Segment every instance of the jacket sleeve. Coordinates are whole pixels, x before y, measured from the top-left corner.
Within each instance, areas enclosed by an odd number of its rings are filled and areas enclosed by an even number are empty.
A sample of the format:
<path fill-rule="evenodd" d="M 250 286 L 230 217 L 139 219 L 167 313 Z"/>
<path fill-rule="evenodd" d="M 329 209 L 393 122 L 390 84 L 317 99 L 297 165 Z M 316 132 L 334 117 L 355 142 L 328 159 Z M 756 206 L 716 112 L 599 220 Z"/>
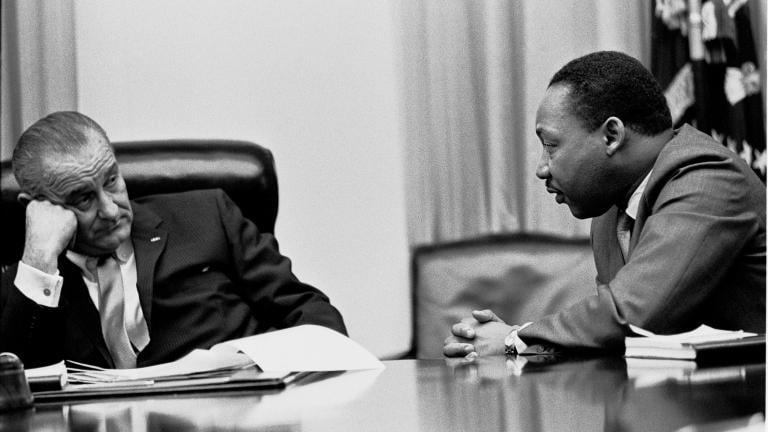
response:
<path fill-rule="evenodd" d="M 644 224 L 632 236 L 638 235 L 628 261 L 610 281 L 598 281 L 597 293 L 556 314 L 545 317 L 521 331 L 518 335 L 526 341 L 541 341 L 568 347 L 623 349 L 625 336 L 629 333 L 628 324 L 636 325 L 654 332 L 678 332 L 700 324 L 709 310 L 713 293 L 722 284 L 727 273 L 737 260 L 745 259 L 746 244 L 764 233 L 764 213 L 759 213 L 759 199 L 755 198 L 756 189 L 727 158 L 713 156 L 696 160 L 680 169 L 672 170 L 646 190 L 641 204 L 647 217 L 637 219 Z M 598 243 L 593 232 L 593 249 L 608 247 L 603 235 Z M 764 296 L 762 305 L 756 298 L 754 308 L 764 307 Z M 745 287 L 727 287 L 735 290 Z"/>
<path fill-rule="evenodd" d="M 63 335 L 64 326 L 61 309 L 48 307 L 39 305 L 25 296 L 13 283 L 16 274 L 17 266 L 13 265 L 3 269 L 0 285 L 0 352 L 12 352 L 19 356 L 25 367 L 37 367 L 55 363 L 64 358 Z"/>
<path fill-rule="evenodd" d="M 317 324 L 347 334 L 346 328 L 341 314 L 330 302 L 327 296 L 317 289 L 298 280 L 291 270 L 291 263 L 288 258 L 280 254 L 277 242 L 273 235 L 266 233 L 260 233 L 254 224 L 242 216 L 241 212 L 226 194 L 222 192 L 217 194 L 217 201 L 221 216 L 221 220 L 229 240 L 234 267 L 243 288 L 242 295 L 259 314 L 266 314 L 274 328 L 284 328 L 304 324 Z"/>

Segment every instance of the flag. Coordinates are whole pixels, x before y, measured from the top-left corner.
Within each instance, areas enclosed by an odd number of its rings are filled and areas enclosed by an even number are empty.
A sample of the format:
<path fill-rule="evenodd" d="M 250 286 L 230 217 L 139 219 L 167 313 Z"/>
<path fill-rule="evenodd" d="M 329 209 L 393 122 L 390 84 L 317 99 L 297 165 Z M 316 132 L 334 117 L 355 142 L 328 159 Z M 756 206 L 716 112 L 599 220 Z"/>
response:
<path fill-rule="evenodd" d="M 655 0 L 652 23 L 651 70 L 664 88 L 675 128 L 687 122 L 707 133 L 742 157 L 765 183 L 766 177 L 766 140 L 758 61 L 750 21 L 748 0 L 705 0 L 697 7 L 698 1 L 674 0 Z"/>

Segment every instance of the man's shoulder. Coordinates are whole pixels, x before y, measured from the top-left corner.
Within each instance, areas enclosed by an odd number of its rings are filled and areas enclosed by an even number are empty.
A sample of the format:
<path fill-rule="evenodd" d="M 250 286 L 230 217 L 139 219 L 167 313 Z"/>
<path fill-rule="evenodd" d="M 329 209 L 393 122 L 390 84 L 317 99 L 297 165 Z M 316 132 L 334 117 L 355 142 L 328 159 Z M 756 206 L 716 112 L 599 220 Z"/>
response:
<path fill-rule="evenodd" d="M 134 212 L 134 216 L 142 220 L 146 218 L 152 219 L 159 216 L 162 220 L 178 222 L 177 218 L 189 219 L 189 215 L 195 215 L 195 219 L 204 219 L 219 213 L 226 196 L 225 192 L 220 189 L 204 189 L 173 193 L 146 195 L 132 200 L 132 205 Z"/>
<path fill-rule="evenodd" d="M 687 165 L 710 161 L 715 161 L 729 165 L 737 166 L 741 169 L 749 168 L 738 155 L 717 141 L 711 136 L 687 124 L 676 131 L 675 135 L 660 152 L 654 170 L 666 168 L 677 168 Z"/>
<path fill-rule="evenodd" d="M 675 135 L 660 152 L 653 167 L 653 171 L 647 190 L 653 190 L 673 179 L 682 180 L 686 178 L 692 178 L 697 183 L 704 181 L 723 181 L 744 183 L 746 189 L 760 190 L 762 183 L 756 175 L 741 157 L 717 141 L 709 135 L 690 126 L 686 125 L 676 131 Z M 686 176 L 691 173 L 699 173 L 693 176 Z"/>
<path fill-rule="evenodd" d="M 687 124 L 676 130 L 674 136 L 660 152 L 660 158 L 669 158 L 673 157 L 678 158 L 684 158 L 697 157 L 700 155 L 711 155 L 721 157 L 729 157 L 735 154 L 719 143 L 711 136 Z"/>
<path fill-rule="evenodd" d="M 220 189 L 202 189 L 200 190 L 193 190 L 181 192 L 157 194 L 143 196 L 132 200 L 132 202 L 144 205 L 153 206 L 174 206 L 183 205 L 191 203 L 213 202 L 221 199 L 226 193 Z"/>

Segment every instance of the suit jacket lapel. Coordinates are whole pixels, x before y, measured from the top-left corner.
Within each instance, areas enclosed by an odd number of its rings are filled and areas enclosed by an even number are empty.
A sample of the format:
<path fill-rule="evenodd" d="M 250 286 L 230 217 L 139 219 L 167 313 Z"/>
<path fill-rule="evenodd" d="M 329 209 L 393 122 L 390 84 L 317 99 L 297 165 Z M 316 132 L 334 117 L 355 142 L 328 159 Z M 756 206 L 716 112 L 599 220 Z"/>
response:
<path fill-rule="evenodd" d="M 624 259 L 618 239 L 617 232 L 617 226 L 618 208 L 615 205 L 604 214 L 594 219 L 593 226 L 593 242 L 605 246 L 599 248 L 595 251 L 596 255 L 596 262 L 598 273 L 602 282 L 607 283 L 613 279 L 618 271 L 625 265 Z"/>
<path fill-rule="evenodd" d="M 133 243 L 137 270 L 137 287 L 142 308 L 148 328 L 151 335 L 151 313 L 153 293 L 153 284 L 156 264 L 166 244 L 167 238 L 167 232 L 159 228 L 163 220 L 148 208 L 132 201 L 134 216 L 131 235 Z"/>

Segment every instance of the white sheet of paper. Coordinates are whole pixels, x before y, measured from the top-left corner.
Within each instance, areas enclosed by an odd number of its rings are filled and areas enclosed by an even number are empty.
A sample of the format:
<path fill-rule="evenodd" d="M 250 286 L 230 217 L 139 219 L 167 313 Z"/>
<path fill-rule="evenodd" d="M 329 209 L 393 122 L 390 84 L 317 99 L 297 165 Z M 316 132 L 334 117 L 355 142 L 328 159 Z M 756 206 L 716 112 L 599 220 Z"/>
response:
<path fill-rule="evenodd" d="M 628 337 L 625 344 L 637 347 L 643 347 L 647 346 L 652 347 L 676 347 L 686 343 L 695 343 L 734 340 L 756 335 L 755 333 L 747 332 L 740 330 L 726 330 L 716 329 L 705 325 L 701 325 L 694 330 L 682 333 L 666 335 L 658 335 L 636 326 L 630 324 L 631 330 L 641 336 L 637 337 Z"/>
<path fill-rule="evenodd" d="M 234 347 L 249 356 L 263 371 L 328 371 L 381 369 L 385 366 L 374 356 L 355 341 L 333 330 L 318 325 L 303 325 L 225 342 L 214 346 L 212 350 L 225 350 L 229 347 Z"/>
<path fill-rule="evenodd" d="M 185 356 L 175 361 L 157 365 L 131 369 L 115 369 L 108 371 L 112 374 L 125 379 L 150 379 L 178 375 L 190 374 L 198 372 L 212 371 L 235 368 L 240 366 L 244 367 L 248 365 L 249 361 L 241 355 L 230 355 L 230 353 L 215 353 L 208 350 L 195 349 Z"/>

